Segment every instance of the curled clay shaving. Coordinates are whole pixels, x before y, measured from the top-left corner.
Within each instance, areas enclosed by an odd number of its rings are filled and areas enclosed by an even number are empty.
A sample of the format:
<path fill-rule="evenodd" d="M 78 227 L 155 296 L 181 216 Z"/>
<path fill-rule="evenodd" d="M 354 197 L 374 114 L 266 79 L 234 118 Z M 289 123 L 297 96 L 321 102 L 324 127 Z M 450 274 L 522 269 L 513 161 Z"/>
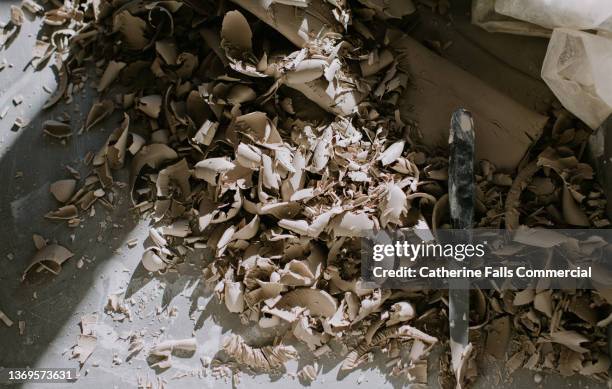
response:
<path fill-rule="evenodd" d="M 72 137 L 72 128 L 68 124 L 54 120 L 46 120 L 43 124 L 43 132 L 47 135 L 51 137 L 59 139 L 64 139 Z"/>
<path fill-rule="evenodd" d="M 415 339 L 431 345 L 436 343 L 438 339 L 427 334 L 411 326 L 407 325 L 400 326 L 396 325 L 382 329 L 376 332 L 369 343 L 363 342 L 348 354 L 345 358 L 340 370 L 352 370 L 369 360 L 367 355 L 372 349 L 384 347 L 391 339 L 399 339 L 402 341 L 413 340 Z"/>
<path fill-rule="evenodd" d="M 172 355 L 183 356 L 190 356 L 194 354 L 197 348 L 197 342 L 195 338 L 187 338 L 189 339 L 175 340 L 168 340 L 160 343 L 151 348 L 148 355 L 150 359 L 156 361 L 150 365 L 162 369 L 166 369 L 172 366 Z"/>
<path fill-rule="evenodd" d="M 266 346 L 259 348 L 252 347 L 247 344 L 241 336 L 237 335 L 232 335 L 224 340 L 223 349 L 227 354 L 239 363 L 254 369 L 266 371 L 279 370 L 287 361 L 296 359 L 298 356 L 297 351 L 291 346 L 284 345 Z"/>
<path fill-rule="evenodd" d="M 59 81 L 57 88 L 52 95 L 43 106 L 43 109 L 47 109 L 50 108 L 59 102 L 59 101 L 64 95 L 68 86 L 69 78 L 67 69 L 64 63 L 60 68 L 58 73 Z"/>
<path fill-rule="evenodd" d="M 318 364 L 315 362 L 314 364 L 305 366 L 297 373 L 298 377 L 308 383 L 313 382 L 316 378 L 318 374 Z"/>
<path fill-rule="evenodd" d="M 7 327 L 11 327 L 14 323 L 13 322 L 4 312 L 0 310 L 0 319 Z"/>
<path fill-rule="evenodd" d="M 60 273 L 62 263 L 71 258 L 74 254 L 64 247 L 56 244 L 51 244 L 43 247 L 36 253 L 23 273 L 22 277 L 22 281 L 25 279 L 30 271 L 35 268 L 42 268 L 56 275 Z"/>

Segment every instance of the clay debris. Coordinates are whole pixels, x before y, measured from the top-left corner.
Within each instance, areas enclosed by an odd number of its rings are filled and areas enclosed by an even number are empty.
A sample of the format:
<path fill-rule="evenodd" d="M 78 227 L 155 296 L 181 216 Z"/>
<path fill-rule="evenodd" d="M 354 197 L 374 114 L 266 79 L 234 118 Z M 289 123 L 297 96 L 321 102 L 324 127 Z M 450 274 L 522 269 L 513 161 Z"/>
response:
<path fill-rule="evenodd" d="M 502 298 L 490 297 L 488 301 L 497 318 L 491 321 L 488 327 L 485 348 L 487 353 L 501 360 L 505 360 L 509 370 L 513 371 L 521 367 L 537 371 L 546 370 L 554 370 L 565 376 L 577 374 L 589 376 L 598 380 L 605 380 L 610 362 L 606 353 L 599 345 L 607 343 L 607 337 L 598 325 L 598 311 L 609 303 L 605 293 L 593 292 L 584 289 L 571 294 L 559 291 L 530 289 L 516 292 L 505 292 Z"/>
<path fill-rule="evenodd" d="M 156 367 L 160 369 L 169 369 L 172 365 L 172 355 L 186 356 L 184 355 L 190 356 L 194 354 L 197 348 L 197 343 L 194 337 L 187 339 L 162 341 L 151 348 L 148 355 L 149 359 L 153 361 L 151 365 L 152 367 Z"/>
<path fill-rule="evenodd" d="M 25 280 L 30 272 L 34 272 L 38 273 L 42 271 L 47 271 L 55 275 L 59 274 L 63 263 L 75 255 L 64 247 L 54 243 L 48 244 L 47 240 L 39 235 L 34 235 L 33 238 L 35 247 L 38 250 L 31 260 L 22 275 L 22 281 Z"/>
<path fill-rule="evenodd" d="M 142 258 L 143 267 L 154 274 L 173 270 L 193 251 L 208 253 L 201 275 L 230 313 L 234 313 L 244 324 L 276 329 L 303 344 L 317 357 L 329 352 L 331 339 L 345 341 L 343 370 L 353 370 L 369 360 L 374 349 L 382 349 L 388 357 L 389 373 L 416 383 L 427 383 L 427 354 L 440 335 L 432 335 L 448 315 L 447 298 L 440 290 L 412 292 L 364 288 L 360 281 L 359 237 L 369 230 L 384 228 L 448 228 L 447 157 L 410 136 L 419 125 L 405 118 L 398 107 L 411 76 L 399 61 L 411 52 L 399 53 L 388 42 L 402 34 L 392 28 L 393 20 L 414 14 L 416 7 L 409 1 L 328 2 L 324 1 L 236 1 L 213 6 L 206 0 L 152 2 L 89 1 L 78 7 L 70 1 L 41 15 L 49 29 L 48 46 L 37 58 L 53 58 L 60 83 L 44 107 L 71 100 L 85 82 L 84 66 L 94 64 L 98 78 L 93 85 L 100 94 L 77 135 L 67 121 L 46 121 L 42 132 L 64 141 L 106 127 L 107 141 L 87 156 L 84 169 L 54 183 L 51 192 L 59 206 L 45 217 L 76 227 L 100 206 L 113 210 L 122 189 L 128 190 L 134 212 L 153 222 L 149 232 L 150 242 Z M 532 150 L 516 174 L 483 159 L 477 173 L 477 227 L 518 229 L 522 226 L 608 227 L 605 196 L 583 154 L 590 130 L 560 107 L 551 114 L 554 124 L 551 135 Z M 490 335 L 485 348 L 495 357 L 505 357 L 513 329 L 519 334 L 524 353 L 512 354 L 512 368 L 519 366 L 604 377 L 602 315 L 592 315 L 608 303 L 605 291 L 551 292 L 544 288 L 536 293 L 478 293 L 477 328 L 485 328 Z M 285 362 L 298 357 L 296 350 L 283 342 L 254 348 L 236 334 L 225 340 L 223 350 L 240 365 L 263 371 L 282 369 Z M 46 269 L 56 274 L 72 253 L 58 245 L 45 245 L 27 269 Z M 195 339 L 163 342 L 149 351 L 155 367 L 170 368 L 173 351 L 195 351 Z M 471 347 L 464 352 L 457 374 L 459 386 L 475 377 L 473 358 L 480 349 Z M 93 351 L 95 335 L 83 332 L 74 353 L 82 364 Z M 130 318 L 119 298 L 110 296 L 107 309 L 113 316 Z M 129 184 L 118 181 L 115 171 L 129 169 Z M 315 379 L 316 365 L 302 371 L 303 378 Z M 402 348 L 410 348 L 408 359 L 399 356 Z M 135 353 L 143 344 L 134 342 Z"/>
<path fill-rule="evenodd" d="M 90 314 L 82 317 L 80 325 L 81 327 L 81 334 L 78 336 L 77 343 L 72 349 L 72 353 L 71 358 L 76 359 L 79 363 L 81 368 L 94 351 L 97 343 L 97 337 L 95 333 L 95 329 L 97 324 L 98 318 L 97 314 Z"/>
<path fill-rule="evenodd" d="M 0 310 L 0 319 L 7 327 L 11 327 L 14 323 L 4 312 Z"/>
<path fill-rule="evenodd" d="M 223 341 L 223 349 L 227 355 L 234 359 L 239 363 L 254 369 L 266 371 L 276 370 L 283 366 L 285 362 L 296 359 L 298 355 L 296 350 L 291 346 L 281 345 L 271 346 L 267 346 L 260 348 L 252 347 L 245 343 L 244 339 L 238 335 L 232 335 Z"/>

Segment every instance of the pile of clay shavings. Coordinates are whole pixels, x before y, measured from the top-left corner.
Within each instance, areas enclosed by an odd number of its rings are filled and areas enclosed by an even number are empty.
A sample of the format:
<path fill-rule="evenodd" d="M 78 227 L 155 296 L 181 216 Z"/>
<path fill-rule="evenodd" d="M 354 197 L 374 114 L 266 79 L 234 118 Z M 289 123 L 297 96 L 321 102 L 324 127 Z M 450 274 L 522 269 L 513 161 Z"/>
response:
<path fill-rule="evenodd" d="M 96 128 L 116 110 L 122 118 L 103 146 L 83 159 L 92 172 L 83 178 L 72 168 L 70 177 L 52 184 L 51 192 L 60 205 L 45 216 L 78 227 L 98 204 L 112 211 L 121 188 L 129 189 L 134 211 L 155 222 L 149 233 L 152 243 L 141 260 L 149 272 L 165 272 L 181 262 L 189 252 L 204 252 L 202 275 L 231 313 L 237 314 L 245 325 L 287 329 L 272 345 L 257 348 L 235 334 L 224 341 L 224 350 L 232 366 L 262 371 L 278 370 L 298 355 L 288 341 L 297 340 L 319 357 L 329 352 L 332 339 L 345 344 L 342 370 L 352 370 L 370 361 L 376 349 L 388 354 L 390 373 L 416 383 L 427 383 L 427 353 L 447 332 L 447 292 L 364 289 L 360 281 L 359 239 L 365 231 L 382 228 L 447 228 L 447 157 L 406 137 L 409 128 L 396 110 L 409 79 L 384 39 L 394 24 L 416 10 L 410 2 L 393 2 L 397 7 L 384 8 L 372 1 L 362 0 L 352 8 L 342 2 L 235 1 L 234 5 L 205 1 L 98 1 L 67 1 L 41 14 L 53 31 L 38 43 L 34 55 L 38 63 L 51 60 L 58 70 L 59 86 L 45 107 L 51 107 L 63 99 L 70 103 L 87 82 L 87 65 L 96 65 L 99 97 L 81 128 L 75 129 L 66 116 L 45 122 L 42 131 L 53 142 L 70 142 L 71 138 Z M 458 376 L 458 387 L 476 378 L 476 359 L 489 354 L 505 360 L 512 332 L 520 339 L 508 363 L 537 370 L 557 370 L 566 375 L 578 373 L 605 379 L 608 364 L 604 326 L 611 320 L 599 317 L 612 298 L 605 290 L 564 292 L 543 289 L 536 292 L 473 291 L 472 340 L 457 371 L 440 375 L 445 387 Z M 477 214 L 478 226 L 605 226 L 605 200 L 589 165 L 581 162 L 589 132 L 562 109 L 557 109 L 554 127 L 515 178 L 482 160 L 478 169 Z M 38 239 L 39 251 L 23 274 L 44 269 L 57 274 L 72 253 L 64 247 Z M 149 353 L 168 368 L 175 344 L 154 347 Z M 75 357 L 85 361 L 95 338 L 84 330 Z M 106 312 L 129 316 L 129 309 L 112 298 Z M 129 166 L 129 184 L 114 180 L 114 171 Z M 609 247 L 577 245 L 583 253 L 598 254 Z M 315 380 L 316 365 L 309 365 L 299 376 Z M 133 339 L 135 353 L 143 349 L 142 339 Z M 189 339 L 177 343 L 195 347 Z M 448 354 L 439 363 L 447 367 Z"/>

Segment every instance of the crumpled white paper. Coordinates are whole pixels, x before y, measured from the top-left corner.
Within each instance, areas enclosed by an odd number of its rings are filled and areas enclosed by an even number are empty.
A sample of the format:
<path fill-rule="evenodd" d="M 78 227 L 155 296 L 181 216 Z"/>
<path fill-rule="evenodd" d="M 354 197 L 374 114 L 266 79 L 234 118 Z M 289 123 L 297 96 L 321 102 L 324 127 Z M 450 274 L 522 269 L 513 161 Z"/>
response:
<path fill-rule="evenodd" d="M 554 29 L 542 68 L 541 76 L 565 108 L 582 120 L 593 129 L 599 127 L 602 123 L 612 112 L 612 39 L 605 37 L 585 32 L 568 29 Z"/>

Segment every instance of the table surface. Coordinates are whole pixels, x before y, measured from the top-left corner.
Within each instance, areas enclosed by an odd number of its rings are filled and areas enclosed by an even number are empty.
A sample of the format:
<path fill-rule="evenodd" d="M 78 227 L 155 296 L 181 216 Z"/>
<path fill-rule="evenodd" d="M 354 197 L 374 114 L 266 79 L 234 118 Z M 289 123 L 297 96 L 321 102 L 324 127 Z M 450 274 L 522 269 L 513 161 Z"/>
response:
<path fill-rule="evenodd" d="M 231 379 L 221 380 L 210 377 L 190 376 L 201 369 L 200 357 L 214 357 L 224 336 L 231 332 L 243 333 L 247 339 L 261 342 L 263 335 L 254 328 L 243 328 L 235 314 L 228 314 L 204 286 L 200 277 L 200 253 L 181 266 L 181 272 L 155 277 L 148 275 L 139 264 L 148 228 L 148 221 L 139 221 L 129 211 L 127 191 L 121 192 L 121 203 L 112 212 L 95 204 L 95 217 L 86 216 L 81 226 L 70 230 L 65 224 L 46 220 L 41 216 L 58 205 L 49 193 L 49 184 L 57 180 L 70 177 L 65 165 L 75 167 L 84 175 L 88 172 L 81 160 L 88 151 L 96 151 L 119 121 L 117 117 L 111 118 L 98 128 L 82 135 L 75 135 L 65 144 L 42 135 L 41 123 L 67 112 L 76 131 L 81 125 L 91 103 L 97 97 L 90 87 L 76 96 L 70 106 L 62 102 L 50 110 L 41 110 L 49 95 L 42 86 L 52 90 L 57 83 L 53 70 L 48 67 L 38 72 L 27 66 L 42 21 L 38 18 L 26 22 L 15 40 L 0 52 L 0 60 L 5 58 L 10 65 L 0 72 L 0 111 L 9 106 L 8 114 L 0 121 L 0 267 L 0 308 L 16 323 L 10 329 L 0 323 L 0 367 L 78 367 L 78 363 L 68 358 L 80 331 L 79 323 L 83 315 L 97 312 L 99 316 L 96 332 L 98 339 L 97 347 L 80 372 L 80 379 L 68 387 L 113 388 L 136 387 L 139 378 L 155 381 L 158 373 L 147 365 L 146 350 L 159 339 L 198 338 L 197 354 L 189 358 L 173 358 L 173 367 L 159 374 L 166 382 L 166 388 L 232 387 Z M 384 358 L 377 357 L 372 363 L 347 375 L 339 373 L 339 359 L 323 359 L 321 373 L 310 387 L 401 387 L 403 383 L 385 376 Z M 65 263 L 59 275 L 34 284 L 20 282 L 21 273 L 35 251 L 31 234 L 39 234 L 70 249 L 76 255 Z M 476 387 L 500 386 L 521 388 L 533 386 L 533 371 L 519 371 L 508 380 L 502 364 L 491 364 L 482 374 Z M 133 321 L 114 322 L 103 310 L 109 295 L 115 293 L 125 294 L 134 299 Z M 303 385 L 289 375 L 242 375 L 238 387 L 251 387 L 258 383 L 274 389 Z M 598 387 L 597 383 L 581 377 L 567 378 L 544 374 L 543 387 Z M 145 330 L 145 349 L 126 363 L 129 334 Z M 429 373 L 431 386 L 437 387 L 437 350 L 431 358 Z M 0 21 L 9 19 L 9 6 L 21 2 L 3 0 L 0 6 Z M 294 372 L 309 361 L 305 358 L 299 363 L 288 363 L 287 372 Z M 14 128 L 13 123 L 18 116 L 30 123 L 22 129 Z M 23 388 L 66 386 L 50 384 L 22 384 Z M 25 333 L 19 336 L 18 321 L 25 321 Z M 116 175 L 119 180 L 127 182 L 127 173 L 123 171 Z M 23 102 L 15 107 L 13 97 L 23 95 Z M 136 247 L 128 248 L 127 242 L 138 239 Z M 84 266 L 77 269 L 78 258 L 83 258 Z M 113 365 L 114 354 L 123 361 Z M 340 348 L 340 344 L 332 343 L 333 348 Z M 176 308 L 176 316 L 168 315 Z"/>

